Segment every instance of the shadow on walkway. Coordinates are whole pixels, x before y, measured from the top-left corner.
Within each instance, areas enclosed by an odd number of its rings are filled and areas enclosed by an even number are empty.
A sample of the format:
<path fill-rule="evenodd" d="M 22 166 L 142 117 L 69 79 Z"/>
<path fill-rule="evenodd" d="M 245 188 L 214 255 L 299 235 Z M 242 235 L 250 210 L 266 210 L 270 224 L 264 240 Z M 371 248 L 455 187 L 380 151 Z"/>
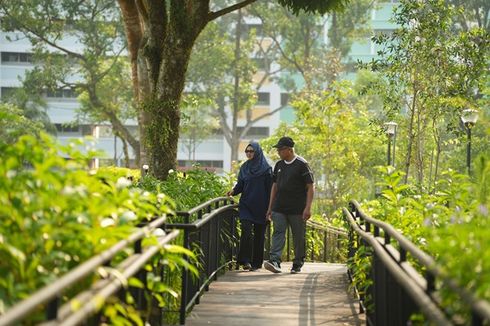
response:
<path fill-rule="evenodd" d="M 196 305 L 187 320 L 186 325 L 198 326 L 203 325 L 256 325 L 285 326 L 296 325 L 300 326 L 321 325 L 360 325 L 364 323 L 364 315 L 357 312 L 358 303 L 349 290 L 345 264 L 306 263 L 301 274 L 289 274 L 291 265 L 287 263 L 282 263 L 283 273 L 274 274 L 262 269 L 253 272 L 245 271 L 234 271 L 228 272 L 210 285 L 210 290 L 203 295 L 200 305 Z"/>

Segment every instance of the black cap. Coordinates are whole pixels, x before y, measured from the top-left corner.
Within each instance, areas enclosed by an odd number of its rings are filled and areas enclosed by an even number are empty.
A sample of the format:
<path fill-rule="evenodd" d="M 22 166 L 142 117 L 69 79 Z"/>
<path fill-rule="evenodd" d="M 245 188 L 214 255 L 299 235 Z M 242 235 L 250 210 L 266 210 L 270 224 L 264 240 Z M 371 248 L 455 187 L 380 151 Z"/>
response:
<path fill-rule="evenodd" d="M 294 141 L 289 137 L 284 137 L 280 138 L 277 144 L 273 146 L 274 148 L 291 147 L 291 148 L 294 147 Z"/>

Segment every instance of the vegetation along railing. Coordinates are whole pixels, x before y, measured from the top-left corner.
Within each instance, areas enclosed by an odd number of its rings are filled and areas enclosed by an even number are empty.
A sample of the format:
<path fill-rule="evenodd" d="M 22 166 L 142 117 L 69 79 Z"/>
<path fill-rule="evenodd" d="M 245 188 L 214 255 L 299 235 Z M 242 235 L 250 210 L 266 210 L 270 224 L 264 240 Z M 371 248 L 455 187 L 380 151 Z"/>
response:
<path fill-rule="evenodd" d="M 350 226 L 349 233 L 349 277 L 364 280 L 364 287 L 359 290 L 362 307 L 366 312 L 368 325 L 406 325 L 411 320 L 427 320 L 436 325 L 487 325 L 490 321 L 490 302 L 478 299 L 471 293 L 457 285 L 455 281 L 446 276 L 442 268 L 436 264 L 433 258 L 421 250 L 387 223 L 372 218 L 363 213 L 357 201 L 351 201 L 348 209 L 344 207 L 343 212 Z M 444 300 L 443 292 L 452 292 L 453 300 Z M 364 264 L 358 262 L 363 259 L 369 260 Z"/>
<path fill-rule="evenodd" d="M 83 263 L 54 282 L 46 286 L 29 297 L 10 308 L 0 319 L 0 326 L 17 324 L 28 318 L 32 319 L 40 307 L 45 309 L 44 325 L 75 325 L 85 321 L 91 324 L 99 324 L 99 317 L 98 312 L 103 304 L 110 297 L 114 295 L 124 296 L 124 292 L 129 290 L 135 299 L 138 309 L 144 309 L 145 301 L 142 288 L 132 287 L 126 288 L 126 280 L 134 276 L 142 283 L 146 283 L 146 273 L 144 268 L 150 259 L 161 251 L 162 247 L 178 236 L 178 231 L 166 233 L 161 230 L 167 217 L 163 216 L 154 220 L 146 226 L 140 228 L 126 239 L 117 243 L 107 250 Z M 82 289 L 79 293 L 71 293 L 96 274 L 106 274 L 101 279 L 97 281 L 87 290 Z M 132 247 L 132 253 L 114 267 L 109 268 L 113 259 Z M 142 242 L 150 234 L 156 234 L 156 243 L 143 247 Z M 36 323 L 41 322 L 42 316 L 34 318 Z M 70 299 L 66 300 L 69 292 L 73 295 Z"/>
<path fill-rule="evenodd" d="M 141 226 L 126 239 L 119 242 L 107 250 L 83 263 L 55 281 L 9 309 L 0 319 L 0 326 L 22 323 L 43 323 L 43 325 L 74 325 L 79 324 L 96 325 L 110 320 L 102 311 L 114 296 L 121 298 L 121 302 L 127 302 L 128 292 L 134 300 L 134 308 L 138 311 L 141 318 L 152 325 L 158 325 L 178 322 L 185 325 L 186 315 L 199 300 L 203 292 L 208 290 L 210 282 L 217 279 L 218 274 L 229 268 L 239 268 L 236 262 L 239 240 L 238 205 L 229 197 L 220 197 L 208 201 L 188 211 L 178 212 L 175 216 L 159 217 Z M 307 260 L 318 261 L 343 262 L 346 258 L 347 233 L 341 229 L 325 226 L 312 221 L 307 221 Z M 167 264 L 165 256 L 158 255 L 166 250 L 168 244 L 178 244 L 195 253 L 197 261 L 197 273 L 193 273 L 191 268 L 182 268 L 172 271 Z M 285 260 L 290 260 L 290 232 L 288 232 L 288 242 Z M 185 265 L 196 264 L 186 255 L 181 255 Z M 170 296 L 167 285 L 181 293 L 177 296 Z M 154 235 L 157 241 L 143 242 L 150 235 Z M 270 227 L 267 235 L 270 240 Z M 44 308 L 45 313 L 38 314 Z M 178 313 L 178 321 L 174 317 Z"/>

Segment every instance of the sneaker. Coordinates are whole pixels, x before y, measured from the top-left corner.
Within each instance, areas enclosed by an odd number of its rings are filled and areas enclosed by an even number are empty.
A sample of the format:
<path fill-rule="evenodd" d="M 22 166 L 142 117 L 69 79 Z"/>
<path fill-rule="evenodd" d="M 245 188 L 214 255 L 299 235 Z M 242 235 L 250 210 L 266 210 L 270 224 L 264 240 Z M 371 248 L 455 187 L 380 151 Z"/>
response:
<path fill-rule="evenodd" d="M 264 262 L 264 268 L 271 272 L 276 273 L 281 273 L 281 270 L 280 263 L 279 263 L 275 261 L 268 261 Z"/>
<path fill-rule="evenodd" d="M 299 265 L 293 264 L 293 265 L 290 271 L 291 274 L 295 274 L 301 272 L 301 266 Z"/>
<path fill-rule="evenodd" d="M 252 270 L 252 267 L 250 263 L 245 263 L 241 265 L 243 270 Z"/>

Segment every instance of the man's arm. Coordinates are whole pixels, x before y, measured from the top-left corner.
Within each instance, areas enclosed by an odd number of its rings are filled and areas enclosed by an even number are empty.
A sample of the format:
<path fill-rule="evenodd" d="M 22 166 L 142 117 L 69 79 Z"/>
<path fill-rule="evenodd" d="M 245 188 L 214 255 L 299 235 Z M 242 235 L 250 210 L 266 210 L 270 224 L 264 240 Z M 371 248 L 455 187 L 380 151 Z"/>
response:
<path fill-rule="evenodd" d="M 272 220 L 271 216 L 273 203 L 275 199 L 277 192 L 277 186 L 275 182 L 272 183 L 270 198 L 268 209 L 266 213 L 266 220 L 270 221 Z"/>
<path fill-rule="evenodd" d="M 313 199 L 314 192 L 314 188 L 313 183 L 309 183 L 306 185 L 307 189 L 306 205 L 303 212 L 303 220 L 306 221 L 311 217 L 311 206 Z"/>

